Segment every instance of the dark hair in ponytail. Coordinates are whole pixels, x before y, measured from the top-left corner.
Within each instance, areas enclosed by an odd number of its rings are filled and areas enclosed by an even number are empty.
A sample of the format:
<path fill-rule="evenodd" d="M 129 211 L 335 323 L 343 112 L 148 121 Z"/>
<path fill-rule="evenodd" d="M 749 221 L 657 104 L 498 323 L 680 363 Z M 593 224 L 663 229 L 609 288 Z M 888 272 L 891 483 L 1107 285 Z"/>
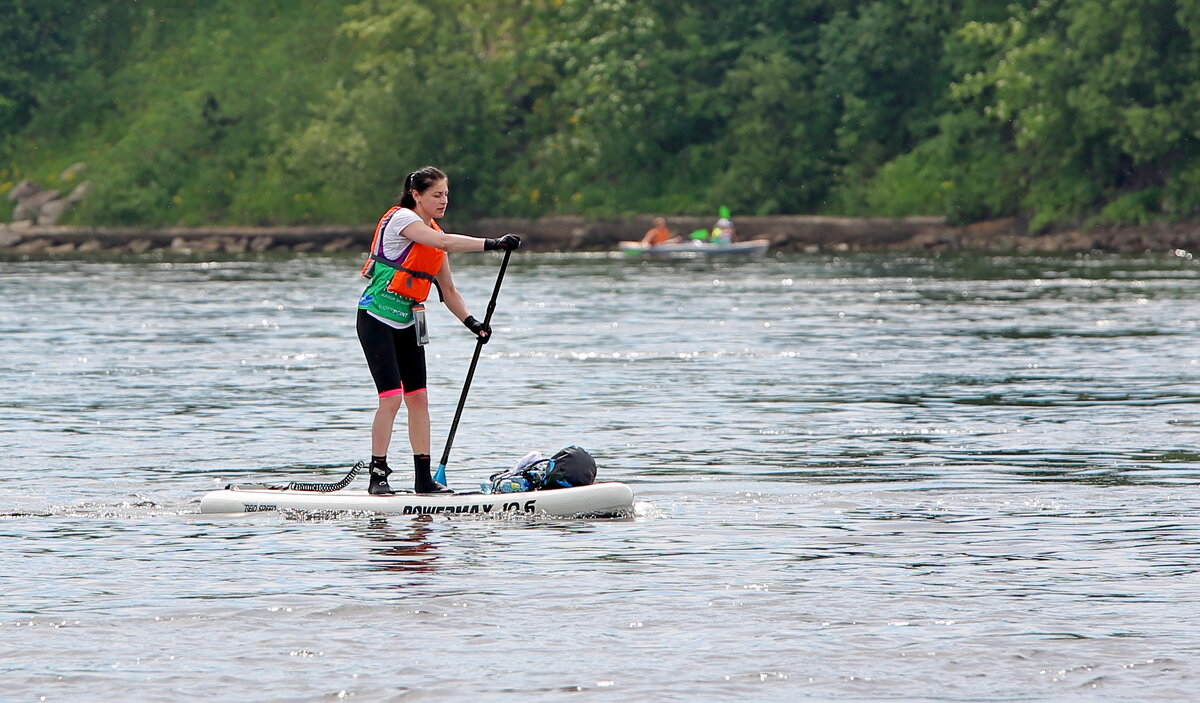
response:
<path fill-rule="evenodd" d="M 413 189 L 422 194 L 436 182 L 447 179 L 446 174 L 434 166 L 427 166 L 409 174 L 405 179 L 402 192 L 395 203 L 401 207 L 410 208 L 415 207 L 415 200 L 412 195 Z"/>

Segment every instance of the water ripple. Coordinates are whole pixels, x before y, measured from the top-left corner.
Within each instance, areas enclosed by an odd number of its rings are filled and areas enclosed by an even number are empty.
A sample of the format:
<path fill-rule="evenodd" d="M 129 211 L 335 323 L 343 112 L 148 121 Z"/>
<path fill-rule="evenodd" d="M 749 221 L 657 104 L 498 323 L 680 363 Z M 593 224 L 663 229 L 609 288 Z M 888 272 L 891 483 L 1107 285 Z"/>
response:
<path fill-rule="evenodd" d="M 634 515 L 620 520 L 402 518 L 356 513 L 197 514 L 198 496 L 231 481 L 329 480 L 363 457 L 374 398 L 353 333 L 358 261 L 346 256 L 208 261 L 6 262 L 0 273 L 0 467 L 6 486 L 0 505 L 4 605 L 0 610 L 0 697 L 92 700 L 137 695 L 159 701 L 216 700 L 409 699 L 551 700 L 565 695 L 632 700 L 1188 700 L 1199 672 L 1185 604 L 1199 599 L 1200 455 L 1199 263 L 1185 257 L 1044 257 L 796 256 L 741 262 L 639 263 L 605 255 L 522 255 L 513 259 L 448 466 L 452 485 L 468 489 L 526 453 L 580 443 L 600 459 L 600 479 L 629 482 L 639 496 Z M 444 309 L 431 305 L 430 387 L 435 443 L 445 436 L 474 346 L 471 336 Z M 497 257 L 472 255 L 455 259 L 456 281 L 477 313 L 492 289 Z M 105 304 L 78 317 L 57 314 L 78 289 Z M 47 289 L 47 274 L 77 285 Z"/>

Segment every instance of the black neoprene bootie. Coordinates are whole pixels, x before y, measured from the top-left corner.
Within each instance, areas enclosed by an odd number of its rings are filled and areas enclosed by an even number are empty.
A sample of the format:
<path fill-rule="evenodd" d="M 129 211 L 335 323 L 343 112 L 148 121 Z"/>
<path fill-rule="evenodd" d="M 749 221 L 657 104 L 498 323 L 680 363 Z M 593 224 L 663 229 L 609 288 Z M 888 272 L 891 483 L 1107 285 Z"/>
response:
<path fill-rule="evenodd" d="M 427 494 L 444 494 L 455 493 L 452 489 L 434 480 L 430 474 L 431 457 L 427 455 L 414 455 L 414 489 L 416 493 Z"/>
<path fill-rule="evenodd" d="M 374 495 L 392 495 L 396 492 L 388 485 L 388 477 L 392 472 L 385 462 L 379 462 L 373 459 L 369 468 L 369 482 L 368 493 Z"/>

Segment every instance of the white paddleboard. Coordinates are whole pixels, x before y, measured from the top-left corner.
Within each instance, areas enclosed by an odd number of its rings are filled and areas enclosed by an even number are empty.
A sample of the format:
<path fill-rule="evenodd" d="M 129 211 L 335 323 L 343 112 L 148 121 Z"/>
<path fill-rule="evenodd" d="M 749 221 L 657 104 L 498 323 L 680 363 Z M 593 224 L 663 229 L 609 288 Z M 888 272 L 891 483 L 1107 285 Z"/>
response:
<path fill-rule="evenodd" d="M 328 493 L 268 488 L 240 488 L 233 486 L 207 493 L 201 499 L 200 513 L 246 513 L 289 509 L 303 511 L 360 511 L 384 514 L 408 515 L 455 514 L 493 516 L 516 513 L 557 517 L 618 517 L 632 515 L 634 493 L 628 485 L 615 482 L 602 482 L 586 486 L 530 492 L 488 494 L 476 493 L 430 494 L 399 493 L 383 496 L 370 494 L 363 490 L 346 489 Z"/>

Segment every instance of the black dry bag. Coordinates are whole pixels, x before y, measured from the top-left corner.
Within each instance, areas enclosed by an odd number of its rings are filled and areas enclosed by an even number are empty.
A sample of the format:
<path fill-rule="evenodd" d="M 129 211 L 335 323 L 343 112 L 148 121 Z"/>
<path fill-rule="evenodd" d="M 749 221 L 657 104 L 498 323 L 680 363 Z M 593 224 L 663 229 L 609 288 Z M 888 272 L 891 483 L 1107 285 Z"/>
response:
<path fill-rule="evenodd" d="M 576 445 L 571 445 L 558 452 L 549 459 L 543 484 L 541 489 L 550 489 L 589 485 L 595 482 L 597 468 L 595 460 L 586 450 Z"/>

